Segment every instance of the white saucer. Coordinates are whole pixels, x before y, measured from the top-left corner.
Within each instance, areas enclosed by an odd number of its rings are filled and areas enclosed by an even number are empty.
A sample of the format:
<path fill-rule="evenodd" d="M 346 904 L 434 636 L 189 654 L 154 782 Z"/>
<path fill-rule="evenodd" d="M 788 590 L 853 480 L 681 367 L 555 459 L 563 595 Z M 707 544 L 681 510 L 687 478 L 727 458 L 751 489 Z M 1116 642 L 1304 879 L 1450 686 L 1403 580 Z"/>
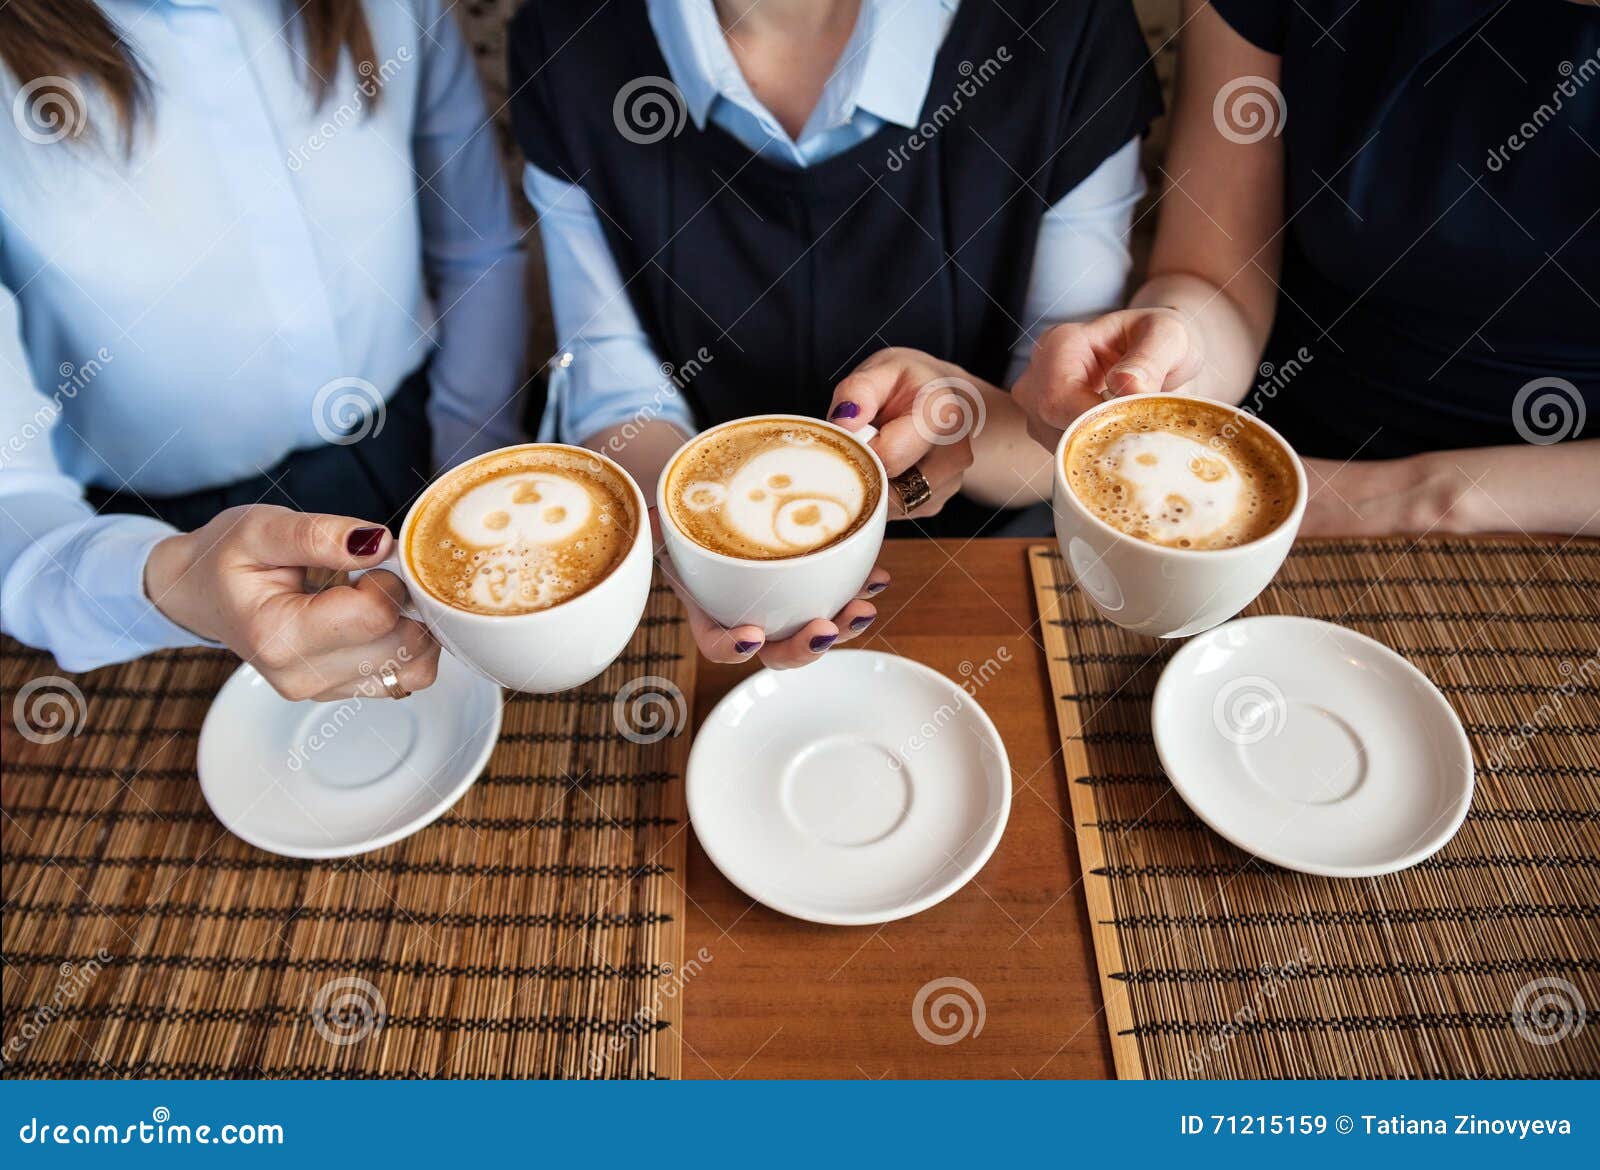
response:
<path fill-rule="evenodd" d="M 359 854 L 393 843 L 429 824 L 453 805 L 480 774 L 496 743 L 501 723 L 501 690 L 444 653 L 435 684 L 401 701 L 386 698 L 292 703 L 278 696 L 252 666 L 242 665 L 220 690 L 204 721 L 199 738 L 197 764 L 202 791 L 215 816 L 235 835 L 264 850 L 293 857 L 323 859 Z"/>
<path fill-rule="evenodd" d="M 1467 815 L 1474 784 L 1470 747 L 1460 720 L 1434 684 L 1400 655 L 1366 636 L 1329 623 L 1291 616 L 1261 616 L 1233 621 L 1195 638 L 1172 656 L 1155 690 L 1152 719 L 1156 747 L 1166 774 L 1195 814 L 1227 840 L 1262 859 L 1289 869 L 1333 877 L 1365 877 L 1402 870 L 1433 854 L 1453 837 Z"/>
<path fill-rule="evenodd" d="M 715 866 L 747 895 L 789 916 L 827 924 L 850 925 L 881 923 L 917 913 L 949 897 L 978 873 L 1000 841 L 1011 801 L 1010 767 L 1004 747 L 990 719 L 962 688 L 926 666 L 881 652 L 838 650 L 803 668 L 780 672 L 763 670 L 736 686 L 708 715 L 692 747 L 686 775 L 688 809 L 696 834 Z"/>

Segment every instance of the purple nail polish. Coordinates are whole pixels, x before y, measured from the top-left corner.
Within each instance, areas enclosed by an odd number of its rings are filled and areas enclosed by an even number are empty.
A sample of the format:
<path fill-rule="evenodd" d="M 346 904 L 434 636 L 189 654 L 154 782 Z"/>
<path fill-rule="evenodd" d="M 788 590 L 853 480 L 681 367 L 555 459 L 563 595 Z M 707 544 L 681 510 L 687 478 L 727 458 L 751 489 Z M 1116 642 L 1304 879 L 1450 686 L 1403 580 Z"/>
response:
<path fill-rule="evenodd" d="M 859 632 L 870 626 L 875 619 L 875 615 L 863 615 L 852 619 L 850 626 L 852 631 Z"/>
<path fill-rule="evenodd" d="M 877 582 L 869 585 L 866 591 L 871 595 L 875 595 L 880 593 L 888 587 L 889 582 Z"/>
<path fill-rule="evenodd" d="M 746 655 L 751 653 L 760 647 L 761 642 L 755 642 L 737 641 L 734 646 L 737 654 Z"/>
<path fill-rule="evenodd" d="M 375 555 L 381 545 L 385 529 L 379 525 L 355 529 L 348 535 L 346 545 L 350 555 L 363 558 Z"/>
<path fill-rule="evenodd" d="M 860 405 L 846 401 L 838 404 L 831 413 L 830 419 L 852 419 L 858 417 L 860 413 Z"/>
<path fill-rule="evenodd" d="M 811 652 L 819 654 L 827 650 L 837 640 L 837 634 L 833 635 L 826 635 L 813 637 L 809 644 Z"/>

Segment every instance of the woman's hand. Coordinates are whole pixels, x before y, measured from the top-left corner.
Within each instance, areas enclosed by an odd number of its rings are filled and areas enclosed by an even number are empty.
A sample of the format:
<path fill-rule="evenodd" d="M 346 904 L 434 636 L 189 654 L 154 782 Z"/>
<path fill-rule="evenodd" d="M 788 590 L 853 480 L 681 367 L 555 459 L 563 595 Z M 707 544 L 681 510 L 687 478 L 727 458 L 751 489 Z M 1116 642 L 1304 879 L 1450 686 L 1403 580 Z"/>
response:
<path fill-rule="evenodd" d="M 856 431 L 871 423 L 880 432 L 871 442 L 891 479 L 916 466 L 932 490 L 931 500 L 908 513 L 913 517 L 932 516 L 960 489 L 964 473 L 973 461 L 972 437 L 981 430 L 985 415 L 979 383 L 959 367 L 916 350 L 895 347 L 878 351 L 837 385 L 827 417 L 845 430 Z M 891 517 L 897 515 L 898 497 L 891 491 Z"/>
<path fill-rule="evenodd" d="M 1037 343 L 1031 362 L 1012 388 L 1012 396 L 1029 417 L 1028 431 L 1038 443 L 1053 451 L 1060 435 L 1078 416 L 1102 401 L 1102 390 L 1118 395 L 1175 390 L 1195 377 L 1202 367 L 1203 351 L 1199 335 L 1178 311 L 1165 306 L 1114 311 L 1088 322 L 1061 324 L 1047 331 Z"/>
<path fill-rule="evenodd" d="M 769 642 L 764 630 L 754 625 L 725 628 L 696 604 L 686 587 L 679 580 L 659 536 L 660 521 L 654 508 L 649 509 L 657 562 L 663 575 L 684 605 L 692 634 L 702 654 L 711 661 L 732 664 L 746 661 L 759 654 L 762 664 L 773 669 L 786 669 L 806 665 L 834 646 L 853 640 L 867 629 L 877 617 L 877 608 L 869 600 L 887 589 L 891 576 L 880 567 L 874 569 L 855 598 L 831 619 L 815 619 L 789 638 Z"/>
<path fill-rule="evenodd" d="M 381 562 L 394 543 L 386 528 L 347 517 L 301 513 L 270 504 L 230 508 L 196 531 L 167 538 L 153 548 L 145 569 L 145 592 L 160 611 L 189 631 L 227 646 L 261 673 L 280 695 L 291 700 L 333 700 L 353 695 L 381 698 L 385 692 L 374 683 L 383 664 L 391 666 L 408 692 L 426 688 L 435 678 L 440 647 L 420 624 L 402 616 L 405 588 L 390 572 L 370 572 L 353 585 L 332 587 L 315 594 L 306 592 L 307 568 L 341 571 L 368 568 Z"/>

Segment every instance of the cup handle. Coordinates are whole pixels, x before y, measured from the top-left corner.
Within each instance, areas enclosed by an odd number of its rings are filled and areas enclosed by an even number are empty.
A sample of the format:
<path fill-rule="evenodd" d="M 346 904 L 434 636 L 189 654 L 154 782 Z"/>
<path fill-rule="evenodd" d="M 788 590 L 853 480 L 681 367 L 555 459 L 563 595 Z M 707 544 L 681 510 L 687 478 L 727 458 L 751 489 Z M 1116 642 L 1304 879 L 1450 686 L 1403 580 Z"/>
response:
<path fill-rule="evenodd" d="M 871 441 L 875 438 L 878 433 L 878 429 L 870 423 L 857 430 L 850 433 L 864 444 L 870 445 Z"/>

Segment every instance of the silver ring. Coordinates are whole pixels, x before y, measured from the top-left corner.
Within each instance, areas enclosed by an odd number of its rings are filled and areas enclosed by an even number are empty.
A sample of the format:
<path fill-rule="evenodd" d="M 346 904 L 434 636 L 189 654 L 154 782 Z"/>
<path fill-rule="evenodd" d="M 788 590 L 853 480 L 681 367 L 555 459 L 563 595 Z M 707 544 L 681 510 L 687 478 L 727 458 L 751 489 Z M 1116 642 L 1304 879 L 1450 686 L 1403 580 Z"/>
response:
<path fill-rule="evenodd" d="M 379 680 L 391 699 L 405 699 L 410 693 L 401 685 L 397 672 L 391 664 L 384 664 L 379 673 Z"/>
<path fill-rule="evenodd" d="M 899 475 L 892 477 L 889 481 L 897 493 L 902 514 L 908 515 L 929 502 L 933 496 L 932 488 L 918 467 L 914 466 Z"/>

